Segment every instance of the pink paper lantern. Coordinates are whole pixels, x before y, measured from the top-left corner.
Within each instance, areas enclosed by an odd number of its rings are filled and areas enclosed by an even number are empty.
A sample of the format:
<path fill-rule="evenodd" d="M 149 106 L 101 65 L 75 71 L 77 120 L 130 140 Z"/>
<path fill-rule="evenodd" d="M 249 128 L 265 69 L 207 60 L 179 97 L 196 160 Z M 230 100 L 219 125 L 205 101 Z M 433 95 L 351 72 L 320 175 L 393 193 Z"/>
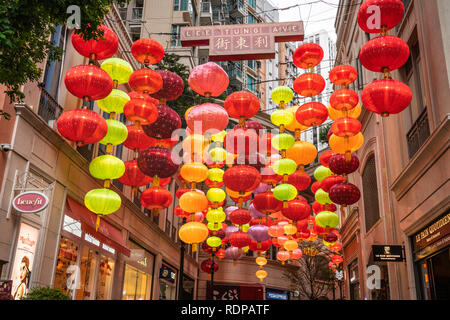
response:
<path fill-rule="evenodd" d="M 217 64 L 213 62 L 209 62 L 193 68 L 188 79 L 188 83 L 191 88 L 196 92 L 201 95 L 206 96 L 211 96 L 216 97 L 221 95 L 227 88 L 229 84 L 229 79 L 227 73 Z"/>

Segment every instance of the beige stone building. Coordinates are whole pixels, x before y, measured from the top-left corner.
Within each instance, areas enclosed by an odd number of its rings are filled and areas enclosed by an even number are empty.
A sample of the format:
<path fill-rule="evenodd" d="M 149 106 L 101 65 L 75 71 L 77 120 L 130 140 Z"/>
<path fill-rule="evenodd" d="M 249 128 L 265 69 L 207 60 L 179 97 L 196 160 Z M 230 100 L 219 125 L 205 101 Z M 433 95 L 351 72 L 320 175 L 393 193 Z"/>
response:
<path fill-rule="evenodd" d="M 363 126 L 364 144 L 356 153 L 360 161 L 360 168 L 350 178 L 361 190 L 362 197 L 356 205 L 348 209 L 342 218 L 341 230 L 344 249 L 345 299 L 446 299 L 450 298 L 449 253 L 449 234 L 450 230 L 449 203 L 450 198 L 449 124 L 450 18 L 450 2 L 443 0 L 433 0 L 427 1 L 409 0 L 404 2 L 405 14 L 402 23 L 388 33 L 404 39 L 409 45 L 411 53 L 409 60 L 402 68 L 392 73 L 393 78 L 407 83 L 413 91 L 414 97 L 410 107 L 399 114 L 384 118 L 365 109 L 359 118 Z M 360 73 L 352 88 L 360 93 L 365 85 L 376 79 L 380 79 L 381 75 L 369 72 L 362 67 L 359 58 L 360 49 L 373 35 L 365 34 L 357 24 L 358 1 L 341 0 L 335 24 L 337 32 L 337 64 L 352 64 Z M 373 258 L 373 245 L 400 245 L 404 247 L 405 261 L 376 263 Z M 370 289 L 370 278 L 372 274 L 368 269 L 371 265 L 379 265 L 381 272 L 381 289 Z"/>

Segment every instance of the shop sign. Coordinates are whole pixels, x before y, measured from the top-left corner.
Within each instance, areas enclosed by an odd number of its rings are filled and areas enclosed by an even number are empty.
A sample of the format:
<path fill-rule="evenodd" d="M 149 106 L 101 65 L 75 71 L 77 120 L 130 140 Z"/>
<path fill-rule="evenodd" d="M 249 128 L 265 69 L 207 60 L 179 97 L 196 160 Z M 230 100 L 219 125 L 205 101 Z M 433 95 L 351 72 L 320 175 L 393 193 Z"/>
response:
<path fill-rule="evenodd" d="M 450 234 L 450 212 L 442 216 L 432 223 L 415 235 L 413 239 L 414 243 L 414 251 L 425 248 L 435 242 Z"/>
<path fill-rule="evenodd" d="M 11 300 L 12 296 L 11 294 L 12 290 L 12 280 L 0 280 L 0 300 Z"/>
<path fill-rule="evenodd" d="M 48 197 L 44 194 L 40 192 L 32 191 L 24 192 L 16 196 L 13 201 L 13 206 L 15 210 L 21 213 L 35 213 L 44 210 L 47 206 L 49 201 Z"/>
<path fill-rule="evenodd" d="M 15 300 L 19 300 L 27 294 L 29 287 L 29 283 L 31 275 L 35 252 L 38 238 L 39 230 L 27 224 L 22 223 L 20 226 L 18 241 L 16 249 L 14 262 L 12 270 L 12 295 Z"/>
<path fill-rule="evenodd" d="M 211 61 L 246 60 L 269 59 L 275 58 L 275 42 L 303 41 L 304 37 L 304 29 L 302 20 L 297 22 L 269 23 L 247 24 L 216 26 L 186 27 L 181 27 L 181 33 L 180 40 L 183 47 L 192 46 L 209 46 L 209 57 Z"/>
<path fill-rule="evenodd" d="M 168 281 L 174 283 L 176 279 L 176 272 L 174 272 L 171 268 L 164 266 L 163 265 L 160 269 L 160 279 L 163 279 Z"/>
<path fill-rule="evenodd" d="M 400 262 L 404 261 L 403 252 L 403 246 L 397 245 L 374 245 L 372 246 L 373 256 L 373 260 L 376 262 Z"/>
<path fill-rule="evenodd" d="M 267 289 L 266 292 L 266 299 L 271 300 L 289 300 L 289 294 L 285 291 L 280 292 L 278 291 L 274 291 Z"/>
<path fill-rule="evenodd" d="M 240 286 L 218 285 L 215 284 L 213 288 L 213 300 L 240 300 Z M 208 281 L 208 296 L 209 298 L 210 288 L 210 284 Z"/>

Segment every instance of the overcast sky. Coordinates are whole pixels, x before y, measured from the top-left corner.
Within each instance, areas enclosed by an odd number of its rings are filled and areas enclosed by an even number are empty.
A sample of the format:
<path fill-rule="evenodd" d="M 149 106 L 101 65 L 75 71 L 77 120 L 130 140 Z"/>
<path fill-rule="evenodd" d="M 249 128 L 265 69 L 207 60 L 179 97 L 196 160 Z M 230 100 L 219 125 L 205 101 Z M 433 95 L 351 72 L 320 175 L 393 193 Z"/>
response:
<path fill-rule="evenodd" d="M 305 37 L 322 29 L 327 31 L 332 39 L 336 39 L 334 24 L 336 14 L 339 0 L 326 0 L 322 1 L 318 0 L 268 0 L 274 5 L 279 8 L 286 8 L 295 5 L 301 5 L 287 10 L 279 10 L 280 22 L 296 21 L 301 20 L 304 22 L 305 28 Z"/>

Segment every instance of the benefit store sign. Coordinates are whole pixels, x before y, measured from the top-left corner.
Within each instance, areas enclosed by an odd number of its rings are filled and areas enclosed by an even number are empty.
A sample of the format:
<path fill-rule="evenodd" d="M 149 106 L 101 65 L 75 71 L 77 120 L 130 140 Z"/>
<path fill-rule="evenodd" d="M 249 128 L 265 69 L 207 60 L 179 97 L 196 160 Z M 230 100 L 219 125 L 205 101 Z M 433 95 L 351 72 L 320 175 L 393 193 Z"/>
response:
<path fill-rule="evenodd" d="M 13 207 L 17 212 L 22 213 L 34 213 L 39 212 L 45 209 L 48 205 L 49 201 L 48 197 L 44 194 L 40 192 L 34 191 L 29 191 L 21 193 L 14 198 L 13 203 Z"/>
<path fill-rule="evenodd" d="M 304 29 L 302 20 L 297 22 L 244 24 L 217 26 L 185 27 L 181 28 L 181 33 L 180 40 L 183 47 L 194 46 L 209 46 L 209 56 L 211 61 L 246 60 L 271 59 L 275 58 L 275 43 L 279 42 L 300 41 L 304 41 Z"/>

